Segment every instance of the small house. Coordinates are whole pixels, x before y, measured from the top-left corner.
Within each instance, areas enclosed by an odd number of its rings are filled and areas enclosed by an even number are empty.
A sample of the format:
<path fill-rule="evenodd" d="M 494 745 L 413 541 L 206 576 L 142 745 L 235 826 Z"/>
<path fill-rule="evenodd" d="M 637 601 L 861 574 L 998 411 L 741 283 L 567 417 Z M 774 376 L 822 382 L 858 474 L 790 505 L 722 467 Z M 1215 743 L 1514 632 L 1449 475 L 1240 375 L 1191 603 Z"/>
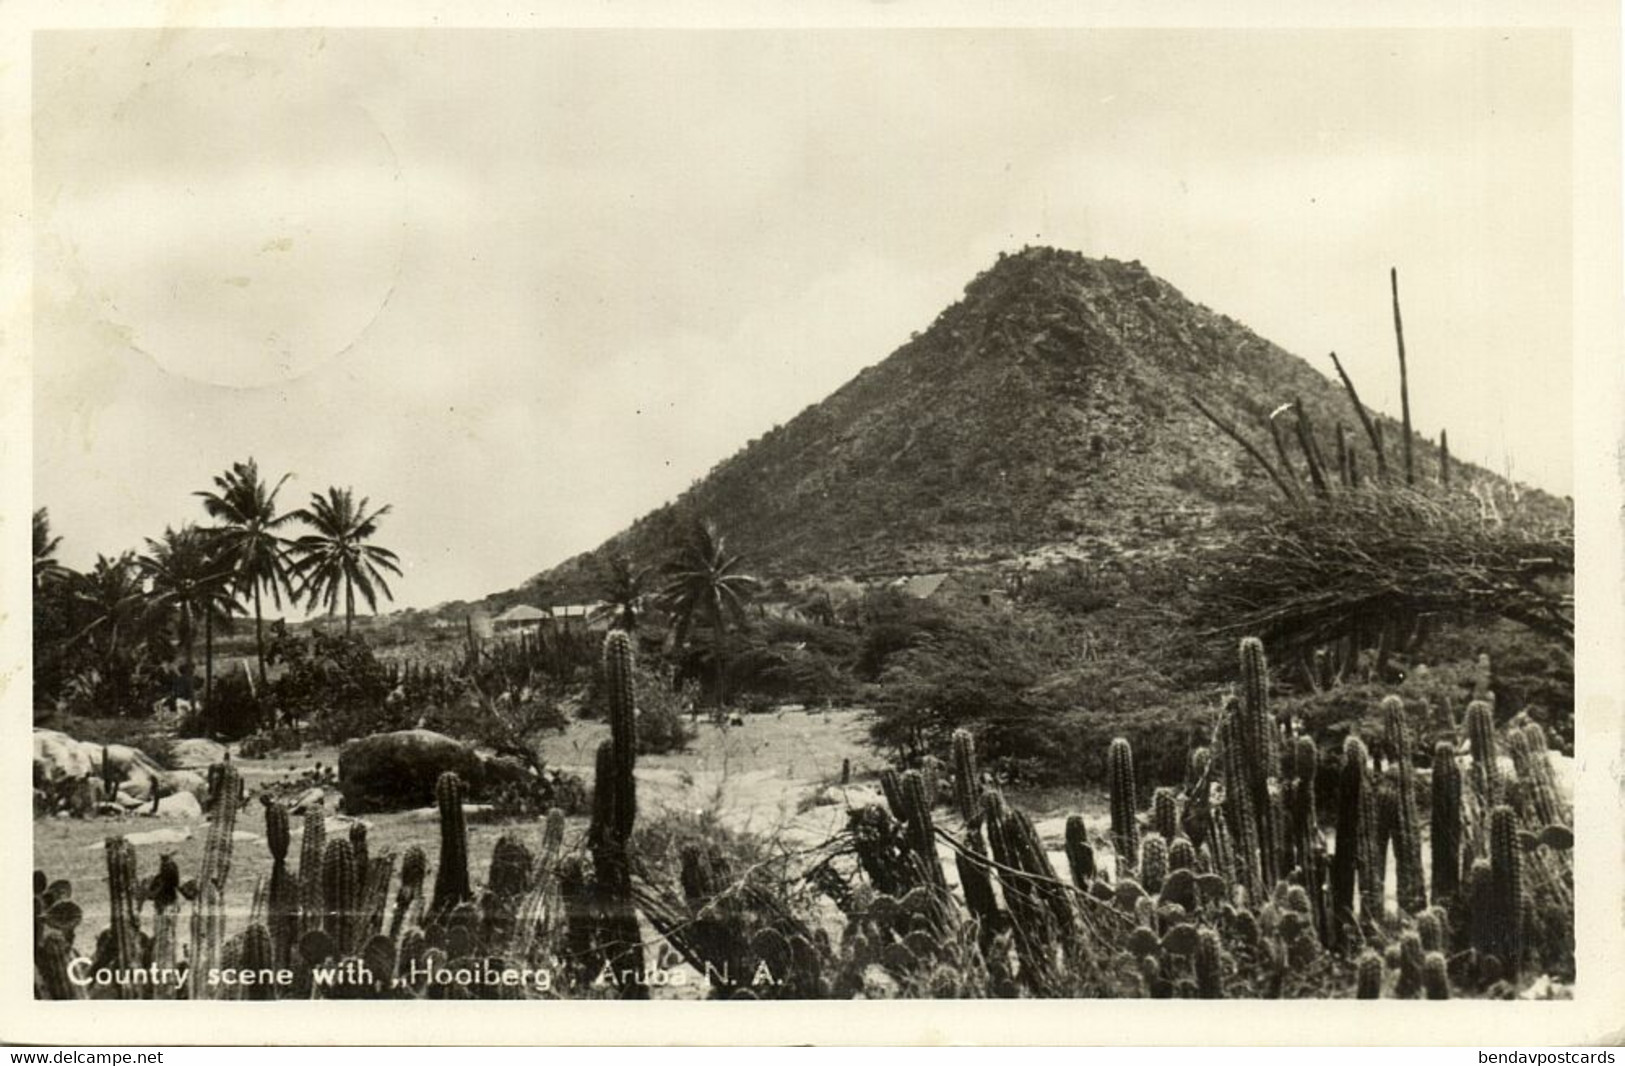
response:
<path fill-rule="evenodd" d="M 549 616 L 547 612 L 527 604 L 517 604 L 497 616 L 492 622 L 493 630 L 497 633 L 513 633 L 538 629 Z"/>

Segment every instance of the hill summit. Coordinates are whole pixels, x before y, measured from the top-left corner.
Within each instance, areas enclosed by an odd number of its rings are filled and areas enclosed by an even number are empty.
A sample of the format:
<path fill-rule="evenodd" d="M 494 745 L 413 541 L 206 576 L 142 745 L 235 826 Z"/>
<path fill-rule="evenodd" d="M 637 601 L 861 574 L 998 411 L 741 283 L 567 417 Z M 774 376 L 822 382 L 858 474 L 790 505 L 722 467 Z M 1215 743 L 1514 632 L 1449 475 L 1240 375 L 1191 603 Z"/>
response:
<path fill-rule="evenodd" d="M 781 578 L 850 576 L 862 579 L 1051 557 L 1116 558 L 1176 549 L 1208 536 L 1224 510 L 1263 501 L 1274 490 L 1259 465 L 1193 407 L 1192 395 L 1263 447 L 1269 411 L 1300 398 L 1329 450 L 1338 421 L 1359 432 L 1356 417 L 1340 385 L 1232 319 L 1193 302 L 1141 265 L 1037 246 L 1000 258 L 924 331 L 833 393 L 722 462 L 674 502 L 644 516 L 602 546 L 533 579 L 526 588 L 543 597 L 579 595 L 590 583 L 596 555 L 620 550 L 643 562 L 659 559 L 676 526 L 697 515 L 714 517 L 756 573 Z M 1418 440 L 1418 476 L 1436 476 L 1438 452 Z M 1379 417 L 1391 456 L 1402 440 L 1398 424 Z"/>

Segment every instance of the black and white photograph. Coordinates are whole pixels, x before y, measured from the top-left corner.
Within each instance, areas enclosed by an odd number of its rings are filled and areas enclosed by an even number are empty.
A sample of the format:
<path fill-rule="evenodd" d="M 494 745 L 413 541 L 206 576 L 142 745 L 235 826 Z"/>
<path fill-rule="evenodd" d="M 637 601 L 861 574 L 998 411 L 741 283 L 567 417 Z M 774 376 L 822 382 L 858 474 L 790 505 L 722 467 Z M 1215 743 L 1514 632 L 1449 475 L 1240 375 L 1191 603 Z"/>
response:
<path fill-rule="evenodd" d="M 9 532 L 31 511 L 31 603 L 13 580 L 5 623 L 23 658 L 6 686 L 9 772 L 19 776 L 24 696 L 31 701 L 32 1000 L 56 1019 L 139 1000 L 167 1018 L 290 1000 L 339 1019 L 393 1000 L 439 1009 L 569 1002 L 1164 1000 L 1168 1020 L 1206 1000 L 1423 1001 L 1442 1027 L 1489 1003 L 1538 1027 L 1618 982 L 1596 964 L 1619 946 L 1619 752 L 1615 560 L 1588 579 L 1587 515 L 1617 528 L 1618 425 L 1585 439 L 1616 382 L 1619 339 L 1580 310 L 1617 276 L 1617 198 L 1618 149 L 1592 174 L 1586 133 L 1620 104 L 1589 91 L 1577 28 L 1529 17 L 1419 25 L 965 25 L 923 12 L 859 26 L 767 21 L 520 23 L 38 25 L 28 36 L 26 269 L 29 334 Z"/>

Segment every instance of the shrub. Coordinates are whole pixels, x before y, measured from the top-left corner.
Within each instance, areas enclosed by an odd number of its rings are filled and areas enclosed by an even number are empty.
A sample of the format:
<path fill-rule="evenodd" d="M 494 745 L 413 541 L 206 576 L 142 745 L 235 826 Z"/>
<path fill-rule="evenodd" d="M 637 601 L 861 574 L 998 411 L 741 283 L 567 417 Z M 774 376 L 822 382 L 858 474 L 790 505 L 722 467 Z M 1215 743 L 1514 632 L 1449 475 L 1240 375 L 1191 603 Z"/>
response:
<path fill-rule="evenodd" d="M 699 685 L 692 680 L 677 683 L 670 668 L 649 668 L 638 662 L 633 668 L 638 712 L 636 723 L 637 750 L 639 754 L 664 754 L 686 750 L 692 738 L 687 721 L 699 699 Z"/>
<path fill-rule="evenodd" d="M 1045 605 L 1068 614 L 1086 615 L 1115 605 L 1124 595 L 1126 587 L 1120 575 L 1107 575 L 1100 568 L 1076 561 L 1071 562 L 1026 576 L 1019 591 L 1022 601 Z"/>
<path fill-rule="evenodd" d="M 286 671 L 272 684 L 272 695 L 283 722 L 308 722 L 322 737 L 334 742 L 404 725 L 404 707 L 398 715 L 386 703 L 391 689 L 390 676 L 362 637 L 314 631 L 309 638 L 293 636 L 277 622 L 267 660 L 286 664 Z"/>
<path fill-rule="evenodd" d="M 636 721 L 638 754 L 664 754 L 686 750 L 692 736 L 688 723 L 700 701 L 700 682 L 690 677 L 680 677 L 676 669 L 660 661 L 639 658 L 634 661 L 633 675 L 638 713 Z M 608 696 L 599 670 L 583 695 L 579 715 L 582 719 L 597 720 L 606 718 Z"/>
<path fill-rule="evenodd" d="M 275 717 L 272 701 L 257 698 L 248 676 L 237 672 L 229 672 L 216 677 L 212 682 L 209 698 L 198 711 L 182 720 L 179 732 L 184 736 L 204 736 L 226 740 L 238 740 L 270 724 Z"/>

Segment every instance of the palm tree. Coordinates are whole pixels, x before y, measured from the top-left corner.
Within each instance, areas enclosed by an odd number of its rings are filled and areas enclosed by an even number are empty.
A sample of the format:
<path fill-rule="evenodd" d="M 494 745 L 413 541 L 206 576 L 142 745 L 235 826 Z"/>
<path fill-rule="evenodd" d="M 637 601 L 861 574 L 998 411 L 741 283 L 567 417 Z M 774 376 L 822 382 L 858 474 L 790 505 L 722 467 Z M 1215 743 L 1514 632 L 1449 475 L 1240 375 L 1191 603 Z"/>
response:
<path fill-rule="evenodd" d="M 254 611 L 256 648 L 260 688 L 266 687 L 265 650 L 263 633 L 262 592 L 268 590 L 279 609 L 283 591 L 291 592 L 287 575 L 288 540 L 276 532 L 296 516 L 276 513 L 276 496 L 290 475 L 285 474 L 270 488 L 261 480 L 255 460 L 251 458 L 214 477 L 215 490 L 193 493 L 202 498 L 206 512 L 221 524 L 209 533 L 233 576 L 232 585 L 238 595 L 251 595 Z"/>
<path fill-rule="evenodd" d="M 342 589 L 346 635 L 350 635 L 355 608 L 355 595 L 358 589 L 370 610 L 376 612 L 378 593 L 390 600 L 394 599 L 382 571 L 402 576 L 398 556 L 388 549 L 365 543 L 377 533 L 378 520 L 392 509 L 388 504 L 368 513 L 368 498 L 355 503 L 351 489 L 328 488 L 326 495 L 312 494 L 311 507 L 294 512 L 295 517 L 315 530 L 293 542 L 297 556 L 290 573 L 302 581 L 296 596 L 307 600 L 310 607 L 325 606 L 329 615 L 335 614 Z"/>
<path fill-rule="evenodd" d="M 40 508 L 33 512 L 32 534 L 33 540 L 33 588 L 36 592 L 44 585 L 62 576 L 65 572 L 54 556 L 62 537 L 52 535 L 47 508 Z"/>
<path fill-rule="evenodd" d="M 73 575 L 73 598 L 82 624 L 74 639 L 87 639 L 103 654 L 112 654 L 126 646 L 125 638 L 139 631 L 139 623 L 145 612 L 146 601 L 133 553 L 126 552 L 115 558 L 98 554 L 95 565 L 89 572 Z"/>
<path fill-rule="evenodd" d="M 83 641 L 94 667 L 91 695 L 96 702 L 123 714 L 136 696 L 137 646 L 151 635 L 147 628 L 150 612 L 133 553 L 126 552 L 113 559 L 100 554 L 90 572 L 71 575 L 70 598 L 78 629 L 66 643 L 70 647 Z"/>
<path fill-rule="evenodd" d="M 675 618 L 674 639 L 679 646 L 685 644 L 697 624 L 709 627 L 718 707 L 723 707 L 723 653 L 729 622 L 742 625 L 746 622 L 745 607 L 760 581 L 741 570 L 742 556 L 728 553 L 723 535 L 711 520 L 696 522 L 689 537 L 666 567 L 667 580 L 662 592 L 663 603 Z"/>
<path fill-rule="evenodd" d="M 649 567 L 636 566 L 625 553 L 617 552 L 603 560 L 597 592 L 604 602 L 594 619 L 609 618 L 613 625 L 630 633 L 635 633 L 638 619 L 648 595 L 651 572 Z"/>
<path fill-rule="evenodd" d="M 182 652 L 182 672 L 189 680 L 193 673 L 193 651 L 198 621 L 203 623 L 205 642 L 205 704 L 213 684 L 212 640 L 215 623 L 229 627 L 232 615 L 242 610 L 232 589 L 234 575 L 229 562 L 222 560 L 211 533 L 188 524 L 179 531 L 167 528 L 159 540 L 146 539 L 148 552 L 136 562 L 149 582 L 152 606 L 171 616 L 177 642 Z"/>
<path fill-rule="evenodd" d="M 62 538 L 52 535 L 47 511 L 42 508 L 33 512 L 33 624 L 32 629 L 34 697 L 36 710 L 50 711 L 75 670 L 75 662 L 81 650 L 76 638 L 81 612 L 77 601 L 78 581 L 74 572 L 60 564 L 54 556 Z"/>

